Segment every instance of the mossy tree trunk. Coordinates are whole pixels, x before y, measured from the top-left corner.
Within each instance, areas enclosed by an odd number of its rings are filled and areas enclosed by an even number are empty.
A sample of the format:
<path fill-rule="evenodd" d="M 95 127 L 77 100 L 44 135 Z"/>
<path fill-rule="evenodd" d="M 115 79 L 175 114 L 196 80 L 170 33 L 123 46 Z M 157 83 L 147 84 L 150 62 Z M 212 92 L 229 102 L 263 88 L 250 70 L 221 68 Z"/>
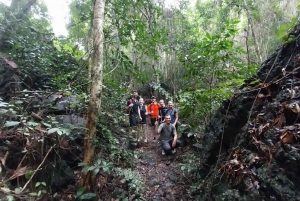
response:
<path fill-rule="evenodd" d="M 91 165 L 93 161 L 95 150 L 93 144 L 93 142 L 96 136 L 96 132 L 97 118 L 100 112 L 101 100 L 102 85 L 103 79 L 103 46 L 104 36 L 103 32 L 104 20 L 104 14 L 105 0 L 94 0 L 94 7 L 93 30 L 93 45 L 94 49 L 93 58 L 93 66 L 91 75 L 92 80 L 90 100 L 89 104 L 89 108 L 87 116 L 86 131 L 86 135 L 84 141 L 84 157 L 83 162 L 88 165 Z M 92 171 L 87 173 L 82 173 L 81 185 L 87 189 L 91 189 L 94 185 L 95 180 Z"/>

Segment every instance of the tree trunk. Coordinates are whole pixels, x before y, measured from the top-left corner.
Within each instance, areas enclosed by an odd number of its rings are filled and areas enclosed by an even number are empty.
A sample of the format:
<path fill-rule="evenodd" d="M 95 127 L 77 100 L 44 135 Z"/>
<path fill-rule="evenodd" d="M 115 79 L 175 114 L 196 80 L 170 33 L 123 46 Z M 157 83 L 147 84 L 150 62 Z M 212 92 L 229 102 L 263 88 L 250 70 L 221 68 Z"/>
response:
<path fill-rule="evenodd" d="M 250 11 L 249 7 L 246 0 L 244 0 L 244 4 L 246 12 L 246 13 L 248 20 L 248 27 L 251 31 L 252 36 L 253 38 L 255 50 L 257 58 L 259 61 L 259 63 L 262 63 L 262 59 L 261 54 L 257 41 L 256 36 L 254 31 L 254 27 Z"/>
<path fill-rule="evenodd" d="M 93 142 L 96 136 L 96 132 L 97 118 L 100 112 L 101 100 L 102 85 L 103 79 L 103 46 L 104 36 L 103 32 L 104 20 L 104 14 L 105 0 L 94 0 L 94 8 L 93 31 L 93 40 L 94 38 L 93 45 L 94 49 L 93 60 L 92 78 L 91 93 L 89 105 L 89 111 L 88 109 L 86 128 L 87 128 L 86 135 L 84 141 L 84 155 L 83 162 L 90 166 L 93 161 L 95 151 L 93 146 Z M 81 182 L 81 186 L 82 186 L 89 190 L 93 187 L 94 181 L 94 177 L 92 171 L 87 173 L 82 173 Z"/>

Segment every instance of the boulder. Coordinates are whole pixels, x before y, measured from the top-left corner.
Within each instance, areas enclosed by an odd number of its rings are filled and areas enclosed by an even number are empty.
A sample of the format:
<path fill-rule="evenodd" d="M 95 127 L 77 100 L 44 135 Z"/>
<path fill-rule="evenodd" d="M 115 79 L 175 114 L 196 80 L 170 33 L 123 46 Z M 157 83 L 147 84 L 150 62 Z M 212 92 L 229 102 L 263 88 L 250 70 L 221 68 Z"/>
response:
<path fill-rule="evenodd" d="M 17 65 L 12 61 L 10 61 L 5 58 L 1 56 L 0 57 L 0 97 L 4 99 L 5 100 L 9 100 L 15 93 L 19 85 L 19 69 Z"/>

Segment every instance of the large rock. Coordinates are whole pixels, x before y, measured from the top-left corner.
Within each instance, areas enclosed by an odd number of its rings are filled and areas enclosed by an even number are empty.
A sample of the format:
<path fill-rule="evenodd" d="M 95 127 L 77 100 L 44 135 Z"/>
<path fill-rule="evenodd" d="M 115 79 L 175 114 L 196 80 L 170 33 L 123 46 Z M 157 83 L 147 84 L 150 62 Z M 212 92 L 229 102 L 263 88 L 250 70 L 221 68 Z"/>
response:
<path fill-rule="evenodd" d="M 19 69 L 17 65 L 12 61 L 10 61 L 6 59 L 0 55 L 0 97 L 1 97 L 5 100 L 9 100 L 15 93 L 19 84 Z"/>
<path fill-rule="evenodd" d="M 69 130 L 70 131 L 69 138 L 71 138 L 73 140 L 83 140 L 85 130 L 86 120 L 83 118 L 79 116 L 72 114 L 68 115 L 59 115 L 55 116 L 61 127 Z"/>
<path fill-rule="evenodd" d="M 300 131 L 300 87 L 300 56 L 300 31 L 297 27 L 293 33 L 296 37 L 295 41 L 278 48 L 275 53 L 264 62 L 256 75 L 245 81 L 245 83 L 230 99 L 225 101 L 215 115 L 206 131 L 203 141 L 203 149 L 200 154 L 201 160 L 199 172 L 204 182 L 194 199 L 201 200 L 243 200 L 247 201 L 260 200 L 300 200 L 300 154 Z"/>

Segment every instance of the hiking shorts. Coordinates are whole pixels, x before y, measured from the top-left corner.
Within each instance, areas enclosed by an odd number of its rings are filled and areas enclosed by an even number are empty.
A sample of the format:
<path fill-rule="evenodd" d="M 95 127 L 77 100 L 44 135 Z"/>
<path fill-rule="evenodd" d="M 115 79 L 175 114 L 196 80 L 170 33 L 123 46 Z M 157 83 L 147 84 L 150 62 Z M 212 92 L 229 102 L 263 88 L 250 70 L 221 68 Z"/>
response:
<path fill-rule="evenodd" d="M 146 124 L 146 114 L 145 116 L 141 116 L 142 118 L 143 119 L 139 121 L 139 124 Z"/>
<path fill-rule="evenodd" d="M 158 122 L 158 118 L 156 117 L 154 118 L 150 118 L 151 122 L 151 126 L 155 126 L 155 122 L 159 123 Z"/>
<path fill-rule="evenodd" d="M 134 127 L 138 125 L 139 121 L 139 116 L 135 114 L 131 114 L 133 115 L 129 115 L 129 119 L 130 127 Z"/>

